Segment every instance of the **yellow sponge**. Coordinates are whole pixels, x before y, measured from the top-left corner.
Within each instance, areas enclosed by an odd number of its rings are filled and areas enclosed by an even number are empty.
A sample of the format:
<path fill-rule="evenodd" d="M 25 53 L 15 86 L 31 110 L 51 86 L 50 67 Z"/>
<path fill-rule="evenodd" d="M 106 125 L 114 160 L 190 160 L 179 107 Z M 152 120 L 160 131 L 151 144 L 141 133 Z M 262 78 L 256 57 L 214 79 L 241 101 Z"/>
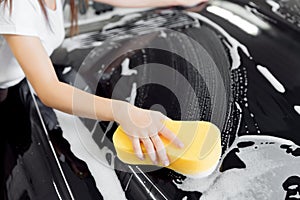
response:
<path fill-rule="evenodd" d="M 219 161 L 221 154 L 221 138 L 219 129 L 212 123 L 201 121 L 175 121 L 169 120 L 164 122 L 167 128 L 168 128 L 184 143 L 185 147 L 182 149 L 178 148 L 173 144 L 161 136 L 161 138 L 166 148 L 169 159 L 171 164 L 167 167 L 177 172 L 193 178 L 199 178 L 207 176 L 214 171 Z M 131 141 L 127 135 L 123 132 L 121 127 L 118 127 L 113 136 L 113 142 L 119 159 L 125 163 L 137 165 L 152 165 L 150 158 L 147 154 L 143 144 L 141 144 L 145 159 L 141 160 L 136 157 L 134 153 Z"/>

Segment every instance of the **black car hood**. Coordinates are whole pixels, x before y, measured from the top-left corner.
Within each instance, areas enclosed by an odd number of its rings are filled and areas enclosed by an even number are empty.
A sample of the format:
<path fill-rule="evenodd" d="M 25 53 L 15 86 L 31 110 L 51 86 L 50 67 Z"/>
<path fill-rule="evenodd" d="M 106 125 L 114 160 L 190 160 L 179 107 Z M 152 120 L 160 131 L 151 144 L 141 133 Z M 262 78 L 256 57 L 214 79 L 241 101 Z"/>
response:
<path fill-rule="evenodd" d="M 299 1 L 260 0 L 250 1 L 245 0 L 223 1 L 214 0 L 207 4 L 192 8 L 157 9 L 120 16 L 104 21 L 100 28 L 65 40 L 62 46 L 53 54 L 52 59 L 60 79 L 88 92 L 101 96 L 129 101 L 140 107 L 158 110 L 177 120 L 204 120 L 214 122 L 221 129 L 223 153 L 220 163 L 213 174 L 203 179 L 192 179 L 167 169 L 162 169 L 150 172 L 144 170 L 142 166 L 131 166 L 121 162 L 115 155 L 115 151 L 111 139 L 118 124 L 84 119 L 75 122 L 87 128 L 88 135 L 80 131 L 73 137 L 79 137 L 85 150 L 94 157 L 96 162 L 102 163 L 104 168 L 108 167 L 114 169 L 112 179 L 116 178 L 127 199 L 285 199 L 299 198 L 300 194 L 299 148 L 300 142 L 300 59 L 299 16 L 293 11 L 299 7 Z M 91 170 L 92 162 L 83 158 L 96 182 L 104 184 L 91 184 L 81 191 L 74 178 L 68 178 L 70 172 L 64 171 L 74 195 L 88 193 L 92 197 L 92 191 L 99 190 L 103 196 L 109 198 L 114 186 L 107 184 L 97 174 L 99 170 Z M 157 74 L 154 66 L 161 66 L 166 73 Z M 97 155 L 93 149 L 95 147 L 105 155 Z M 82 137 L 89 137 L 93 144 L 85 142 Z"/>

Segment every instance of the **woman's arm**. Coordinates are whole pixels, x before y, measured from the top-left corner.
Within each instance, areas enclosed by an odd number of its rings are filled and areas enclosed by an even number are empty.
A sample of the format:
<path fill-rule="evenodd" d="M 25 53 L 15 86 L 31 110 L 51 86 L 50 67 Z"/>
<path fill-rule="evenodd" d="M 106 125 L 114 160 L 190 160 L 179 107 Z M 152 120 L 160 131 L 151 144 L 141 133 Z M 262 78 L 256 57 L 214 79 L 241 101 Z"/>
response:
<path fill-rule="evenodd" d="M 207 2 L 209 0 L 93 0 L 95 1 L 108 4 L 119 7 L 128 7 L 132 8 L 147 7 L 154 7 L 173 6 L 192 6 L 203 2 Z"/>
<path fill-rule="evenodd" d="M 39 38 L 35 37 L 15 35 L 4 35 L 6 40 L 28 79 L 39 97 L 44 104 L 48 106 L 70 114 L 74 114 L 78 116 L 106 121 L 115 121 L 119 123 L 131 139 L 137 157 L 143 160 L 143 156 L 139 142 L 143 142 L 152 161 L 156 164 L 159 160 L 165 165 L 169 164 L 168 158 L 164 147 L 158 134 L 158 132 L 179 147 L 183 146 L 181 142 L 176 138 L 174 134 L 164 127 L 162 121 L 167 118 L 160 113 L 141 109 L 124 102 L 100 97 L 87 93 L 67 84 L 60 82 L 57 77 L 50 59 L 45 51 Z"/>
<path fill-rule="evenodd" d="M 70 114 L 76 114 L 82 117 L 113 121 L 113 115 L 110 107 L 112 100 L 94 96 L 77 89 L 67 84 L 60 82 L 57 77 L 49 57 L 45 51 L 39 39 L 34 37 L 14 35 L 6 35 L 5 38 L 27 77 L 42 102 L 46 105 Z M 101 107 L 101 110 L 96 108 Z"/>

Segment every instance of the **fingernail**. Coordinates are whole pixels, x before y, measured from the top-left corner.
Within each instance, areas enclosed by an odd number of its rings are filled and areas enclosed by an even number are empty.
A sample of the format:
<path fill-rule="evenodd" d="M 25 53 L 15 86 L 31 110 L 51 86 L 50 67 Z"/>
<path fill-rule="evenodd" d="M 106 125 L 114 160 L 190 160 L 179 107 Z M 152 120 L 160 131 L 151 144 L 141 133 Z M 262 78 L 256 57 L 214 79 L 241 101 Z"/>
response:
<path fill-rule="evenodd" d="M 185 144 L 184 146 L 184 143 L 180 142 L 179 145 L 180 148 L 184 148 Z"/>
<path fill-rule="evenodd" d="M 142 154 L 137 154 L 137 156 L 140 160 L 144 160 L 144 158 Z"/>
<path fill-rule="evenodd" d="M 166 167 L 169 166 L 169 161 L 164 161 L 163 165 Z"/>
<path fill-rule="evenodd" d="M 157 160 L 156 160 L 152 158 L 151 159 L 153 164 L 156 165 L 158 164 Z"/>
<path fill-rule="evenodd" d="M 155 157 L 151 156 L 150 159 L 151 159 L 153 164 L 157 165 L 158 163 Z"/>

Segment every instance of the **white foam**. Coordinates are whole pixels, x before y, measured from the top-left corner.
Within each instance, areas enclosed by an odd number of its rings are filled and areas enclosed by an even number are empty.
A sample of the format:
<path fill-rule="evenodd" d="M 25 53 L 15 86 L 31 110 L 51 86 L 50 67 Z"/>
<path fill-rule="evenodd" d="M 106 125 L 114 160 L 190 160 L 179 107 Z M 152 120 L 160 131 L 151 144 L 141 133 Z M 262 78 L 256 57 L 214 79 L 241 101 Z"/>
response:
<path fill-rule="evenodd" d="M 257 68 L 262 75 L 267 79 L 278 92 L 283 93 L 285 92 L 285 88 L 284 87 L 275 77 L 267 68 L 260 65 L 257 65 Z"/>
<path fill-rule="evenodd" d="M 191 175 L 189 174 L 183 174 L 187 177 L 193 179 L 202 179 L 212 174 L 216 169 L 219 163 L 220 162 L 216 162 L 212 167 L 207 170 L 200 173 Z"/>
<path fill-rule="evenodd" d="M 300 116 L 300 106 L 296 105 L 295 104 L 294 109 Z"/>
<path fill-rule="evenodd" d="M 288 188 L 293 190 L 294 189 L 298 188 L 297 187 L 297 185 L 291 185 L 293 186 L 289 186 Z"/>
<path fill-rule="evenodd" d="M 63 70 L 62 74 L 64 75 L 68 73 L 72 70 L 72 67 L 67 67 Z"/>
<path fill-rule="evenodd" d="M 161 16 L 158 16 L 152 19 L 142 19 L 134 23 L 136 24 L 134 25 L 145 26 L 156 28 L 159 27 L 168 21 L 165 17 Z"/>
<path fill-rule="evenodd" d="M 92 32 L 90 33 L 80 34 L 80 35 L 72 37 L 73 38 L 66 38 L 63 43 L 62 46 L 62 48 L 64 48 L 68 51 L 66 52 L 70 52 L 77 49 L 82 49 L 95 47 L 99 46 L 104 42 L 98 41 L 90 42 L 86 42 L 85 39 L 90 37 L 94 34 L 96 33 Z"/>
<path fill-rule="evenodd" d="M 239 152 L 235 153 L 238 157 L 247 167 L 243 169 L 234 168 L 221 173 L 222 172 L 217 171 L 208 177 L 200 180 L 187 178 L 180 184 L 176 183 L 177 187 L 185 191 L 197 191 L 202 193 L 201 199 L 213 200 L 218 199 L 230 200 L 231 199 L 284 199 L 286 194 L 281 184 L 289 177 L 296 174 L 299 174 L 298 166 L 300 165 L 300 158 L 294 157 L 293 155 L 286 153 L 286 150 L 279 147 L 284 144 L 296 146 L 293 142 L 279 138 L 267 136 L 240 136 L 234 143 L 228 152 L 234 148 L 238 148 L 237 145 L 240 142 L 254 142 L 254 145 L 242 148 L 239 148 Z"/>
<path fill-rule="evenodd" d="M 292 198 L 296 199 L 300 199 L 300 195 L 298 191 L 296 195 L 292 195 L 291 194 L 290 199 L 294 199 Z"/>
<path fill-rule="evenodd" d="M 105 32 L 105 31 L 116 27 L 125 25 L 125 24 L 131 20 L 132 20 L 141 16 L 141 13 L 131 13 L 133 14 L 128 14 L 123 17 L 118 21 L 117 22 L 109 23 L 103 27 L 103 31 Z"/>
<path fill-rule="evenodd" d="M 266 0 L 266 4 L 267 3 L 272 7 L 272 11 L 277 13 L 277 12 L 280 7 L 280 5 L 276 2 L 272 0 Z"/>
<path fill-rule="evenodd" d="M 125 194 L 120 184 L 120 182 L 113 168 L 113 153 L 107 147 L 100 149 L 92 137 L 92 135 L 88 129 L 84 125 L 78 117 L 72 116 L 59 111 L 55 111 L 62 129 L 64 138 L 66 138 L 71 145 L 71 149 L 74 154 L 79 158 L 83 160 L 87 164 L 90 171 L 95 180 L 97 188 L 101 193 L 105 199 L 126 199 Z M 106 165 L 102 164 L 106 159 L 106 154 L 112 154 L 112 164 L 109 168 L 107 162 Z M 112 193 L 112 187 L 115 190 Z"/>
<path fill-rule="evenodd" d="M 166 38 L 167 38 L 167 33 L 165 31 L 161 30 L 160 33 L 159 37 Z"/>
<path fill-rule="evenodd" d="M 121 75 L 126 76 L 136 75 L 138 73 L 137 70 L 131 69 L 129 68 L 130 60 L 129 58 L 126 58 L 121 65 L 122 66 L 122 70 Z"/>
<path fill-rule="evenodd" d="M 188 15 L 195 19 L 198 19 L 210 25 L 217 30 L 226 38 L 229 43 L 225 43 L 227 47 L 228 47 L 232 58 L 232 70 L 239 68 L 241 64 L 241 59 L 239 54 L 238 51 L 240 48 L 245 54 L 245 55 L 251 58 L 250 54 L 247 48 L 242 44 L 226 32 L 224 29 L 214 22 L 207 18 L 206 17 L 194 12 L 187 12 Z"/>
<path fill-rule="evenodd" d="M 227 21 L 231 22 L 231 23 L 247 33 L 248 34 L 255 36 L 258 35 L 259 31 L 259 28 L 253 23 L 235 14 L 231 11 L 217 6 L 208 6 L 207 9 L 207 11 L 212 13 L 218 16 L 223 18 Z"/>
<path fill-rule="evenodd" d="M 126 98 L 126 99 L 130 104 L 134 105 L 136 99 L 137 93 L 137 83 L 134 82 L 132 86 L 130 97 Z"/>
<path fill-rule="evenodd" d="M 236 107 L 239 111 L 240 114 L 239 119 L 243 118 L 242 117 L 242 109 L 240 105 L 238 104 L 240 103 L 235 102 Z M 240 126 L 240 121 L 241 121 L 240 119 L 238 125 L 237 130 L 237 134 Z"/>
<path fill-rule="evenodd" d="M 236 130 L 235 137 L 236 139 L 238 137 L 238 133 L 240 129 L 242 118 L 242 114 L 243 112 L 241 107 L 236 101 L 235 103 L 236 107 L 239 111 L 239 115 L 238 119 L 239 119 Z M 229 148 L 229 141 L 227 144 L 227 148 Z"/>

